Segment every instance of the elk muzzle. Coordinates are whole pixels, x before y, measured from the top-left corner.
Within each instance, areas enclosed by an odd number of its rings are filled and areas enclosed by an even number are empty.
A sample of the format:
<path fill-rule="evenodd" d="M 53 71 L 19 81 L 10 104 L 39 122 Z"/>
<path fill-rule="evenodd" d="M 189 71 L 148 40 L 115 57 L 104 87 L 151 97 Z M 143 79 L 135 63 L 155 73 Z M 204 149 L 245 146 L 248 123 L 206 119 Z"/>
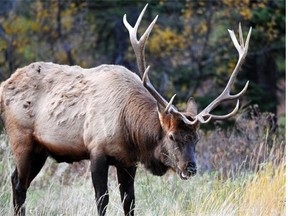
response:
<path fill-rule="evenodd" d="M 186 180 L 190 177 L 196 175 L 197 171 L 197 166 L 195 162 L 188 162 L 185 167 L 183 171 L 180 174 L 181 179 Z"/>
<path fill-rule="evenodd" d="M 186 171 L 191 175 L 193 176 L 196 175 L 197 171 L 197 166 L 195 162 L 189 162 L 186 167 Z"/>

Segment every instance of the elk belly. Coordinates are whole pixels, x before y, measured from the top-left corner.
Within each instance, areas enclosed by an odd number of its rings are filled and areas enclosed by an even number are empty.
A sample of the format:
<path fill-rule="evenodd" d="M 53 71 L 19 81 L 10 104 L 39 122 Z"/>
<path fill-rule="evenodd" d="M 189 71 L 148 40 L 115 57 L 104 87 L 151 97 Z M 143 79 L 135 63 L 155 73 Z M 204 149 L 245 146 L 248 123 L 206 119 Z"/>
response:
<path fill-rule="evenodd" d="M 48 152 L 50 156 L 54 158 L 57 162 L 64 162 L 71 163 L 77 161 L 79 161 L 85 159 L 89 159 L 89 154 L 83 143 L 84 142 L 77 142 L 66 135 L 62 134 L 53 135 L 51 134 L 37 134 L 39 135 L 34 136 L 38 143 L 47 149 Z"/>
<path fill-rule="evenodd" d="M 58 124 L 50 119 L 45 122 L 35 122 L 35 130 L 33 134 L 34 138 L 42 145 L 47 149 L 51 156 L 59 162 L 69 162 L 78 161 L 84 159 L 89 159 L 89 155 L 83 141 L 83 126 L 80 124 L 76 124 L 71 121 L 63 121 L 62 124 Z"/>

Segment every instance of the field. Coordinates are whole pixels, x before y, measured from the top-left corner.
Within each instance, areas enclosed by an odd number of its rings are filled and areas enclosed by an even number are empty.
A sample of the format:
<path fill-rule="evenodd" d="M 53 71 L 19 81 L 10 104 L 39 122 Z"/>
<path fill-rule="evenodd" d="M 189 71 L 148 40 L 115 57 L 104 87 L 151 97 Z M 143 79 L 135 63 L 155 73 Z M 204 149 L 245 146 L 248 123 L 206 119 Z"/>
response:
<path fill-rule="evenodd" d="M 171 172 L 162 177 L 154 177 L 139 165 L 135 181 L 136 191 L 136 204 L 135 215 L 160 215 L 165 216 L 174 215 L 178 216 L 199 215 L 285 215 L 286 208 L 285 197 L 286 174 L 284 129 L 280 126 L 274 129 L 270 118 L 271 114 L 247 113 L 238 116 L 232 130 L 226 131 L 216 126 L 213 130 L 202 132 L 202 138 L 197 147 L 197 157 L 201 172 L 189 180 L 183 181 L 175 174 Z M 43 170 L 35 180 L 28 191 L 26 203 L 27 215 L 80 215 L 97 215 L 92 184 L 89 171 L 89 162 L 83 162 L 71 165 L 63 164 L 57 164 L 50 158 Z M 10 175 L 14 169 L 13 160 L 8 144 L 7 137 L 2 134 L 0 145 L 0 215 L 13 215 L 12 209 Z M 123 215 L 117 181 L 114 168 L 112 166 L 109 177 L 109 188 L 110 198 L 107 215 Z"/>

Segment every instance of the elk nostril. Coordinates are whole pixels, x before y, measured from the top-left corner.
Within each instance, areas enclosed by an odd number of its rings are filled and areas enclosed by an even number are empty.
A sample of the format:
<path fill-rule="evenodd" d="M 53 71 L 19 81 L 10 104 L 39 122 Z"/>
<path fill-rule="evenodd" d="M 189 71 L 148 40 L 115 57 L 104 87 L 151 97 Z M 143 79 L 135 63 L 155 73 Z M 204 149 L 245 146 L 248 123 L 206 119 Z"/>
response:
<path fill-rule="evenodd" d="M 195 175 L 197 172 L 197 167 L 196 163 L 192 162 L 190 162 L 187 164 L 186 171 L 192 175 Z"/>
<path fill-rule="evenodd" d="M 187 168 L 190 167 L 194 169 L 197 169 L 197 166 L 195 162 L 190 162 L 187 164 Z"/>

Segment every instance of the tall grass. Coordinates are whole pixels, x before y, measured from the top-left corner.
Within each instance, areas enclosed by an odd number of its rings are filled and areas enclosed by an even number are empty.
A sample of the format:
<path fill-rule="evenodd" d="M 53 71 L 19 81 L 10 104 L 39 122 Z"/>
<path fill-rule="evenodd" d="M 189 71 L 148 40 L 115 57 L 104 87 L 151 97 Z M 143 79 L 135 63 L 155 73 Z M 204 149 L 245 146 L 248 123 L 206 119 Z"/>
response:
<path fill-rule="evenodd" d="M 251 119 L 255 122 L 248 121 L 249 125 L 257 125 L 257 135 L 255 132 L 256 128 L 247 125 L 238 132 L 225 133 L 221 130 L 205 133 L 199 152 L 206 147 L 206 153 L 204 157 L 208 161 L 199 161 L 202 170 L 199 174 L 187 181 L 183 181 L 175 173 L 169 173 L 162 177 L 155 177 L 139 166 L 135 180 L 136 198 L 135 215 L 168 216 L 213 215 L 258 215 L 281 215 L 285 215 L 286 208 L 285 201 L 286 170 L 285 157 L 285 143 L 280 134 L 271 131 L 265 122 Z M 33 182 L 28 191 L 26 203 L 26 209 L 27 215 L 63 215 L 67 216 L 98 215 L 94 199 L 94 191 L 89 171 L 89 162 L 84 162 L 70 166 L 63 164 L 56 164 L 53 160 L 49 159 L 41 172 Z M 2 135 L 0 145 L 0 215 L 13 215 L 12 209 L 10 175 L 14 169 L 13 160 L 7 142 L 6 137 Z M 110 197 L 107 215 L 124 215 L 120 198 L 118 185 L 114 168 L 111 168 L 109 178 L 109 191 Z M 237 166 L 232 164 L 237 162 Z M 202 154 L 197 157 L 201 158 Z"/>
<path fill-rule="evenodd" d="M 150 175 L 144 169 L 140 168 L 135 182 L 136 188 L 136 207 L 135 211 L 136 215 L 160 215 L 164 216 L 171 215 L 234 215 L 285 215 L 285 165 L 283 163 L 275 167 L 271 164 L 267 165 L 264 169 L 256 173 L 240 175 L 233 179 L 229 178 L 224 180 L 218 177 L 218 175 L 209 174 L 199 175 L 188 181 L 183 181 L 173 174 L 169 174 L 161 178 Z M 88 177 L 91 175 L 87 172 L 84 176 L 74 180 L 67 185 L 59 180 L 50 182 L 50 185 L 44 186 L 39 186 L 41 181 L 44 180 L 45 176 L 36 179 L 29 190 L 27 197 L 26 207 L 28 215 L 91 215 L 97 215 L 94 199 L 94 193 L 91 181 Z M 118 185 L 116 179 L 110 177 L 109 189 L 110 199 L 107 215 L 123 215 L 122 207 L 118 190 Z M 1 183 L 0 198 L 0 215 L 12 215 L 11 196 L 9 180 L 10 179 L 8 174 Z"/>

